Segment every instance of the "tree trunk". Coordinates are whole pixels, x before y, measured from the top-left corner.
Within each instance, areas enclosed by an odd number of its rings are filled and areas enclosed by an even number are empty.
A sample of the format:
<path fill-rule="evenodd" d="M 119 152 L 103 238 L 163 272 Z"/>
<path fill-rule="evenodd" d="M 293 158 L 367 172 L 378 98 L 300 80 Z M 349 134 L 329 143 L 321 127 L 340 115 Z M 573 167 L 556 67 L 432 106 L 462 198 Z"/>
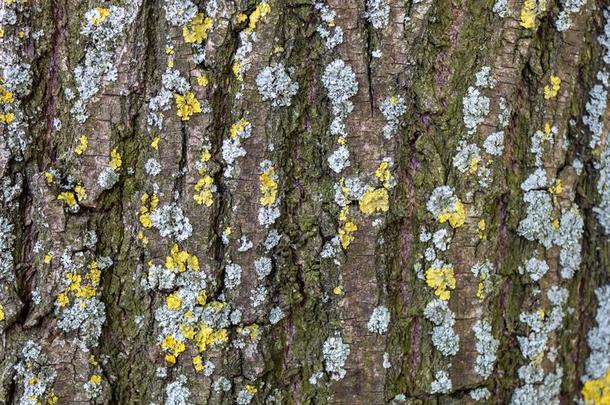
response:
<path fill-rule="evenodd" d="M 208 404 L 385 404 L 512 403 L 516 404 L 603 403 L 610 395 L 610 289 L 608 232 L 610 228 L 610 149 L 607 145 L 607 66 L 610 62 L 610 12 L 605 1 L 460 0 L 117 0 L 113 1 L 39 0 L 0 0 L 0 170 L 2 193 L 0 199 L 0 399 L 1 403 Z"/>

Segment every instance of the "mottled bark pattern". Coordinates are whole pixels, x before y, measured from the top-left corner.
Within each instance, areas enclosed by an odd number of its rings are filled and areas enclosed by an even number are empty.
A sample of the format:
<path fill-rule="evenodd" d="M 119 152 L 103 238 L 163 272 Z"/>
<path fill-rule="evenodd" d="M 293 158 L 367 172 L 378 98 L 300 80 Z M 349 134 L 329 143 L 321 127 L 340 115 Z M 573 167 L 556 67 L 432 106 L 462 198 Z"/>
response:
<path fill-rule="evenodd" d="M 20 100 L 28 143 L 21 154 L 9 145 L 8 126 L 0 122 L 0 173 L 5 191 L 11 184 L 21 184 L 17 197 L 3 200 L 0 214 L 13 225 L 14 242 L 9 246 L 14 277 L 1 280 L 0 403 L 23 402 L 24 386 L 15 368 L 29 339 L 39 345 L 56 375 L 52 386 L 59 403 L 158 404 L 169 402 L 167 386 L 184 376 L 192 404 L 234 404 L 246 385 L 257 388 L 251 403 L 384 404 L 401 397 L 409 404 L 475 403 L 468 392 L 485 386 L 492 394 L 484 403 L 509 403 L 515 389 L 522 385 L 517 370 L 526 363 L 516 338 L 530 333 L 519 317 L 522 312 L 552 308 L 545 293 L 555 285 L 570 291 L 562 327 L 549 334 L 548 346 L 557 348 L 555 364 L 540 360 L 545 373 L 562 366 L 561 403 L 573 403 L 580 395 L 588 348 L 585 334 L 595 323 L 595 288 L 609 282 L 610 247 L 592 210 L 598 203 L 596 160 L 600 152 L 589 147 L 590 133 L 582 121 L 588 94 L 603 63 L 597 38 L 604 26 L 604 0 L 588 0 L 572 18 L 570 29 L 558 33 L 554 24 L 563 2 L 547 0 L 533 30 L 520 25 L 521 0 L 508 0 L 505 18 L 492 11 L 492 0 L 383 0 L 390 8 L 388 21 L 378 30 L 366 16 L 366 0 L 327 0 L 326 4 L 336 15 L 331 25 L 343 29 L 343 41 L 330 50 L 315 29 L 325 25 L 320 12 L 309 0 L 269 0 L 270 11 L 257 22 L 248 67 L 241 80 L 232 71 L 243 32 L 259 2 L 221 0 L 204 43 L 205 61 L 195 61 L 193 47 L 184 40 L 182 27 L 168 23 L 163 0 L 95 1 L 59 0 L 13 0 L 20 4 L 16 23 L 4 26 L 4 47 L 31 67 L 32 85 Z M 227 328 L 228 341 L 201 354 L 216 366 L 211 377 L 195 370 L 192 361 L 198 350 L 191 342 L 173 365 L 166 362 L 155 312 L 172 292 L 142 288 L 151 261 L 162 266 L 176 240 L 162 236 L 155 227 L 144 229 L 138 218 L 144 192 L 159 197 L 159 207 L 176 202 L 192 225 L 192 236 L 177 245 L 196 257 L 208 276 L 207 299 L 241 310 L 241 320 Z M 562 134 L 542 155 L 548 179 L 560 179 L 563 189 L 557 195 L 556 210 L 577 206 L 584 220 L 581 266 L 572 279 L 560 278 L 559 246 L 545 247 L 518 234 L 519 223 L 527 215 L 521 184 L 535 169 L 530 149 L 533 134 L 548 123 Z M 435 293 L 416 272 L 427 245 L 419 239 L 422 229 L 439 230 L 439 222 L 425 207 L 434 189 L 445 184 L 452 187 L 467 211 L 464 225 L 454 228 L 444 223 L 452 238 L 444 259 L 453 266 L 456 284 L 447 303 L 454 314 L 460 351 L 447 359 L 434 347 L 430 336 L 434 325 L 422 315 Z M 91 40 L 81 33 L 88 11 L 98 6 L 130 9 L 133 16 L 111 52 L 118 73 L 115 81 L 104 80 L 86 108 L 88 119 L 80 124 L 64 91 L 76 88 L 75 68 L 83 62 Z M 113 265 L 103 270 L 97 292 L 106 314 L 97 343 L 85 348 L 78 344 L 78 333 L 60 329 L 57 300 L 68 271 L 61 255 L 73 257 L 80 251 L 86 264 L 100 257 L 111 257 Z M 482 188 L 475 176 L 460 172 L 452 162 L 465 135 L 463 99 L 482 67 L 489 66 L 496 86 L 484 91 L 491 109 L 468 140 L 479 145 L 499 127 L 500 97 L 511 107 L 501 155 L 486 162 L 492 181 Z M 389 211 L 366 216 L 353 199 L 348 216 L 358 227 L 351 244 L 329 260 L 319 255 L 342 227 L 334 186 L 342 178 L 357 176 L 367 184 L 376 185 L 375 170 L 388 157 L 396 185 L 389 189 Z M 327 64 L 339 58 L 352 68 L 359 87 L 344 121 L 350 164 L 339 175 L 331 170 L 326 158 L 337 148 L 337 138 L 328 131 L 334 114 L 322 80 Z M 150 99 L 159 93 L 169 57 L 204 109 L 185 122 L 178 118 L 173 96 L 161 130 L 148 125 Z M 290 106 L 274 107 L 262 99 L 255 79 L 263 68 L 282 62 L 299 88 Z M 270 228 L 259 224 L 261 161 L 270 160 L 277 175 L 279 217 Z M 474 370 L 477 353 L 473 324 L 488 319 L 499 345 L 492 375 L 485 379 Z M 247 154 L 235 160 L 232 180 L 224 176 L 223 141 L 231 138 L 230 126 L 243 118 L 251 124 L 251 136 L 240 141 Z M 75 214 L 57 197 L 62 187 L 48 182 L 45 175 L 52 168 L 74 179 L 88 191 Z M 344 378 L 332 380 L 325 364 L 324 342 L 337 335 L 349 346 Z M 205 166 L 216 187 L 211 206 L 195 203 L 199 159 L 207 144 L 212 156 Z M 404 97 L 405 109 L 394 137 L 385 138 L 381 101 L 392 96 Z M 535 287 L 518 269 L 536 253 L 546 260 L 550 269 Z M 477 298 L 480 280 L 470 271 L 474 264 L 487 260 L 492 264 L 492 291 L 482 300 Z M 98 183 L 99 174 L 108 167 L 114 148 L 121 156 L 118 182 L 107 190 Z M 390 309 L 388 333 L 372 333 L 366 324 L 379 304 Z M 258 326 L 258 344 L 234 347 L 242 327 Z M 431 393 L 437 370 L 447 370 L 453 385 L 447 393 Z M 232 290 L 225 287 L 226 268 L 231 263 L 241 266 L 241 284 Z M 272 258 L 272 274 L 259 281 L 253 262 L 262 255 Z M 562 78 L 558 96 L 546 100 L 543 93 L 552 75 Z M 84 387 L 94 373 L 102 375 L 101 392 L 93 398 Z M 268 293 L 262 306 L 252 307 L 252 291 L 263 285 Z M 283 236 L 268 253 L 264 243 L 272 227 Z M 154 157 L 163 167 L 157 177 L 148 175 L 144 165 Z M 88 146 L 81 156 L 72 152 L 82 133 L 88 135 Z M 229 391 L 212 389 L 220 375 L 233 384 Z M 273 307 L 280 307 L 285 317 L 273 325 L 268 318 Z M 240 249 L 242 235 L 254 244 L 250 250 Z M 203 14 L 210 1 L 192 0 Z M 16 8 L 12 1 L 0 0 L 0 10 Z M 86 241 L 91 230 L 98 238 L 91 248 Z M 316 385 L 309 379 L 317 372 L 325 372 Z M 584 164 L 580 175 L 572 163 L 576 158 Z M 196 85 L 200 75 L 207 75 L 207 86 Z M 159 135 L 158 151 L 149 145 Z"/>

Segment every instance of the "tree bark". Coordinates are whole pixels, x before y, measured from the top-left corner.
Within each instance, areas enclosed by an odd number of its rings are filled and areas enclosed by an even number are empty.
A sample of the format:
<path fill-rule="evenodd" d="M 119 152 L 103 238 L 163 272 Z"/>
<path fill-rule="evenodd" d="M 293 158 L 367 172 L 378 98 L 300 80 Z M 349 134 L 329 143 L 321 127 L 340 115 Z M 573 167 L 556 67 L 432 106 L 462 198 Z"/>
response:
<path fill-rule="evenodd" d="M 591 113 L 592 94 L 610 58 L 603 42 L 607 2 L 592 0 L 568 8 L 568 1 L 296 0 L 134 0 L 128 1 L 0 0 L 0 171 L 2 191 L 0 217 L 0 403 L 209 404 L 248 403 L 433 404 L 480 403 L 576 403 L 585 382 L 594 379 L 586 364 L 592 352 L 586 337 L 606 310 L 599 288 L 609 283 L 610 248 L 603 223 L 603 201 L 610 177 L 603 175 L 608 136 L 590 122 L 593 115 L 607 126 L 606 92 L 598 114 Z M 438 322 L 425 308 L 449 304 Z M 569 27 L 560 27 L 561 12 L 569 14 Z M 541 351 L 527 352 L 527 338 Z M 474 331 L 482 324 L 490 326 L 488 333 Z M 523 377 L 534 368 L 541 378 Z M 336 152 L 349 151 L 348 164 Z"/>

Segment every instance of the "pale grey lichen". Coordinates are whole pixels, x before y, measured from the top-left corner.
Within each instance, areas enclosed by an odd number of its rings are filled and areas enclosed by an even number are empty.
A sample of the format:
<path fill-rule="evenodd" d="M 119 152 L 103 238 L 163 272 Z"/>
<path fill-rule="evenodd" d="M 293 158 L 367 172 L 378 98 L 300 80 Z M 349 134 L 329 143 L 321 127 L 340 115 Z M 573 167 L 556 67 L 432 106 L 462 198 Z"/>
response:
<path fill-rule="evenodd" d="M 432 342 L 435 348 L 445 356 L 454 356 L 459 350 L 459 336 L 454 332 L 453 327 L 455 323 L 455 317 L 453 313 L 449 308 L 446 301 L 435 299 L 429 302 L 424 310 L 424 317 L 428 320 L 435 324 L 432 333 Z"/>
<path fill-rule="evenodd" d="M 336 173 L 340 173 L 346 167 L 350 165 L 349 156 L 349 152 L 347 148 L 343 144 L 333 152 L 327 159 L 330 168 Z"/>
<path fill-rule="evenodd" d="M 597 183 L 597 190 L 601 198 L 601 200 L 599 204 L 593 208 L 593 212 L 594 212 L 598 221 L 606 234 L 610 234 L 610 146 L 606 146 L 602 152 L 599 161 L 594 164 L 599 173 L 599 177 Z"/>
<path fill-rule="evenodd" d="M 316 386 L 320 380 L 324 377 L 324 373 L 322 371 L 319 371 L 312 373 L 308 380 L 308 382 L 312 385 Z"/>
<path fill-rule="evenodd" d="M 494 88 L 496 83 L 495 79 L 491 75 L 491 67 L 487 66 L 483 66 L 480 71 L 475 74 L 475 80 L 476 78 L 475 86 L 483 88 Z"/>
<path fill-rule="evenodd" d="M 324 39 L 326 48 L 331 50 L 338 45 L 343 42 L 343 32 L 342 28 L 335 24 L 336 13 L 327 5 L 321 2 L 314 2 L 314 6 L 320 13 L 321 19 L 326 25 L 321 25 L 317 27 L 317 31 L 322 39 Z"/>
<path fill-rule="evenodd" d="M 231 390 L 232 385 L 230 380 L 223 376 L 220 376 L 214 382 L 212 386 L 213 390 L 216 392 L 227 392 Z"/>
<path fill-rule="evenodd" d="M 340 336 L 332 337 L 327 338 L 323 345 L 322 350 L 326 370 L 332 380 L 340 380 L 345 377 L 346 371 L 344 367 L 347 359 L 350 353 L 349 345 L 345 344 Z"/>
<path fill-rule="evenodd" d="M 14 228 L 7 218 L 0 216 L 0 281 L 14 281 L 13 262 L 13 246 L 15 238 L 13 231 Z"/>
<path fill-rule="evenodd" d="M 585 2 L 585 0 L 562 0 L 561 2 L 562 8 L 555 22 L 555 26 L 559 32 L 564 32 L 570 28 L 571 24 L 570 14 L 574 14 L 578 13 Z"/>
<path fill-rule="evenodd" d="M 166 396 L 165 401 L 165 405 L 190 405 L 189 398 L 191 394 L 189 389 L 186 386 L 187 380 L 184 375 L 179 375 L 176 380 L 166 386 L 165 390 Z"/>
<path fill-rule="evenodd" d="M 387 139 L 391 139 L 397 132 L 400 118 L 406 111 L 405 99 L 401 96 L 392 96 L 384 99 L 381 103 L 379 108 L 383 115 L 386 121 L 383 130 L 384 137 Z"/>
<path fill-rule="evenodd" d="M 482 95 L 479 89 L 471 86 L 468 89 L 467 95 L 463 99 L 463 114 L 464 116 L 463 121 L 468 133 L 471 134 L 475 133 L 478 127 L 483 121 L 485 117 L 489 112 L 490 108 L 490 99 Z"/>
<path fill-rule="evenodd" d="M 272 308 L 269 314 L 269 322 L 273 325 L 277 324 L 279 322 L 286 316 L 280 307 L 277 306 Z"/>
<path fill-rule="evenodd" d="M 251 293 L 250 299 L 252 308 L 257 308 L 261 306 L 265 301 L 266 300 L 268 295 L 268 291 L 265 287 L 261 286 L 260 286 L 252 290 Z"/>
<path fill-rule="evenodd" d="M 229 289 L 233 289 L 237 287 L 241 282 L 241 275 L 242 271 L 241 267 L 237 264 L 233 263 L 228 263 L 225 268 L 225 275 L 224 280 L 225 288 Z"/>
<path fill-rule="evenodd" d="M 358 89 L 358 85 L 355 74 L 350 66 L 340 59 L 337 59 L 327 65 L 322 78 L 322 82 L 328 94 L 333 110 L 334 116 L 343 116 L 352 111 L 353 105 L 349 99 L 355 95 Z"/>
<path fill-rule="evenodd" d="M 102 330 L 102 326 L 106 319 L 105 305 L 98 297 L 92 297 L 88 299 L 77 298 L 71 306 L 67 307 L 60 311 L 59 318 L 57 325 L 60 330 L 67 332 L 78 331 L 78 340 L 82 350 L 87 351 L 92 347 L 97 347 Z"/>
<path fill-rule="evenodd" d="M 119 173 L 109 167 L 104 167 L 98 176 L 97 182 L 100 187 L 107 190 L 111 189 L 119 180 Z"/>
<path fill-rule="evenodd" d="M 188 218 L 184 214 L 181 208 L 175 203 L 171 203 L 157 208 L 150 213 L 150 218 L 154 227 L 158 229 L 161 237 L 165 237 L 169 236 L 174 238 L 178 241 L 183 241 L 189 238 L 192 234 L 192 227 Z"/>
<path fill-rule="evenodd" d="M 560 247 L 560 253 L 559 262 L 561 266 L 560 275 L 565 279 L 571 279 L 575 273 L 579 270 L 581 262 L 581 241 L 584 230 L 584 221 L 575 203 L 570 210 L 564 210 L 560 219 L 560 227 L 555 234 L 554 240 L 554 244 Z"/>
<path fill-rule="evenodd" d="M 595 293 L 597 299 L 596 326 L 590 329 L 587 335 L 587 341 L 590 352 L 585 364 L 585 373 L 582 378 L 583 382 L 587 380 L 600 378 L 610 370 L 610 284 L 596 288 Z"/>
<path fill-rule="evenodd" d="M 436 249 L 443 251 L 446 251 L 449 247 L 452 237 L 446 228 L 441 228 L 432 235 L 432 241 Z"/>
<path fill-rule="evenodd" d="M 191 21 L 196 14 L 198 10 L 197 6 L 193 2 L 189 0 L 165 0 L 163 7 L 167 21 L 169 21 L 172 25 L 177 26 L 183 26 L 190 21 Z"/>
<path fill-rule="evenodd" d="M 485 152 L 493 156 L 501 156 L 503 152 L 504 148 L 504 132 L 502 131 L 491 133 L 484 141 L 483 145 Z"/>
<path fill-rule="evenodd" d="M 492 273 L 493 267 L 491 262 L 487 260 L 484 261 L 475 263 L 472 267 L 471 270 L 474 276 L 478 278 L 480 285 L 477 295 L 479 299 L 482 299 L 493 291 L 493 282 Z"/>
<path fill-rule="evenodd" d="M 445 212 L 455 212 L 456 206 L 458 200 L 454 193 L 454 188 L 447 186 L 439 186 L 434 189 L 431 195 L 426 204 L 427 209 L 436 219 L 440 213 Z"/>
<path fill-rule="evenodd" d="M 390 320 L 390 313 L 387 307 L 380 305 L 374 309 L 368 322 L 367 325 L 368 330 L 374 333 L 381 334 L 386 334 Z"/>
<path fill-rule="evenodd" d="M 499 109 L 498 118 L 499 124 L 501 128 L 505 128 L 508 127 L 509 123 L 509 119 L 511 114 L 511 108 L 510 106 L 504 97 L 500 97 L 499 102 Z"/>
<path fill-rule="evenodd" d="M 40 345 L 31 340 L 27 340 L 24 345 L 19 356 L 19 362 L 14 366 L 15 372 L 14 380 L 21 388 L 22 394 L 18 402 L 19 405 L 37 405 L 44 402 L 50 394 L 54 384 L 57 374 Z"/>
<path fill-rule="evenodd" d="M 452 391 L 452 382 L 447 372 L 443 370 L 435 372 L 435 380 L 431 384 L 431 388 L 430 390 L 431 394 L 435 394 L 439 393 L 446 394 Z"/>
<path fill-rule="evenodd" d="M 264 101 L 271 101 L 272 107 L 281 107 L 290 106 L 292 97 L 298 93 L 299 85 L 291 79 L 282 63 L 266 67 L 257 75 L 256 82 L 259 93 Z"/>
<path fill-rule="evenodd" d="M 481 160 L 480 152 L 480 148 L 475 144 L 468 144 L 464 141 L 461 141 L 457 147 L 458 151 L 453 158 L 453 166 L 457 168 L 460 172 L 465 173 L 467 172 L 477 165 Z"/>
<path fill-rule="evenodd" d="M 486 379 L 490 376 L 493 371 L 497 358 L 496 354 L 499 344 L 499 340 L 495 339 L 492 333 L 492 328 L 490 322 L 483 320 L 479 320 L 474 325 L 472 329 L 475 335 L 476 341 L 475 347 L 477 352 L 477 355 L 474 368 L 476 373 Z"/>
<path fill-rule="evenodd" d="M 269 226 L 275 223 L 275 221 L 279 218 L 281 214 L 279 209 L 277 206 L 273 206 L 269 207 L 264 206 L 259 208 L 258 218 L 259 224 L 265 226 Z"/>
<path fill-rule="evenodd" d="M 484 388 L 479 388 L 471 390 L 469 393 L 470 396 L 473 400 L 478 401 L 488 400 L 491 396 L 490 392 L 487 388 L 483 387 Z"/>
<path fill-rule="evenodd" d="M 151 159 L 148 159 L 145 165 L 145 169 L 147 174 L 153 177 L 157 176 L 161 171 L 162 167 L 158 160 L 154 158 L 149 158 Z"/>
<path fill-rule="evenodd" d="M 540 280 L 547 272 L 549 269 L 549 267 L 545 260 L 540 260 L 534 257 L 532 257 L 526 262 L 525 266 L 525 270 L 532 281 L 536 282 Z"/>
<path fill-rule="evenodd" d="M 390 7 L 385 0 L 367 0 L 366 5 L 366 9 L 365 18 L 372 24 L 375 29 L 380 29 L 384 27 L 388 24 L 390 11 Z"/>
<path fill-rule="evenodd" d="M 85 14 L 86 23 L 81 30 L 81 34 L 91 39 L 86 48 L 83 62 L 76 67 L 74 73 L 74 78 L 76 82 L 78 97 L 70 111 L 79 123 L 83 123 L 88 119 L 87 107 L 89 103 L 98 92 L 103 83 L 115 81 L 118 75 L 117 63 L 114 56 L 120 42 L 124 37 L 127 28 L 134 19 L 138 1 L 133 3 L 129 9 L 112 5 L 108 7 L 108 15 L 100 19 L 100 11 L 97 7 L 90 10 Z"/>
<path fill-rule="evenodd" d="M 547 186 L 548 180 L 547 181 L 546 171 L 542 168 L 537 168 L 534 172 L 530 174 L 526 180 L 521 184 L 521 189 L 524 191 L 537 190 L 543 189 Z"/>
<path fill-rule="evenodd" d="M 254 393 L 249 390 L 245 388 L 239 391 L 236 400 L 236 404 L 239 405 L 249 405 L 254 397 Z"/>
<path fill-rule="evenodd" d="M 492 11 L 500 17 L 503 18 L 507 16 L 508 14 L 508 0 L 497 0 L 494 5 Z"/>
<path fill-rule="evenodd" d="M 264 256 L 256 259 L 254 263 L 255 271 L 259 280 L 261 280 L 268 276 L 271 272 L 272 268 L 272 263 L 269 257 Z"/>
<path fill-rule="evenodd" d="M 537 240 L 547 248 L 551 247 L 553 239 L 554 231 L 552 224 L 552 214 L 553 208 L 550 194 L 547 191 L 533 190 L 525 193 L 523 198 L 527 206 L 527 210 L 526 217 L 519 223 L 518 230 L 518 234 L 531 241 Z"/>

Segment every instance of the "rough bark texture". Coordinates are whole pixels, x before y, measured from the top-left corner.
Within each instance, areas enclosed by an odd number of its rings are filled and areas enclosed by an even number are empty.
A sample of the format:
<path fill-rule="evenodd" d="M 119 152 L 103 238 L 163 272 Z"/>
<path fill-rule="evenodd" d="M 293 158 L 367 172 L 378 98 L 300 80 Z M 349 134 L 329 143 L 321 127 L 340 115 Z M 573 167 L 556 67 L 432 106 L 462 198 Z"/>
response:
<path fill-rule="evenodd" d="M 491 395 L 481 403 L 521 403 L 514 393 L 527 384 L 517 370 L 534 363 L 546 376 L 560 374 L 558 391 L 536 380 L 530 402 L 576 403 L 580 397 L 589 349 L 586 333 L 596 325 L 596 288 L 609 282 L 610 246 L 593 208 L 599 205 L 600 162 L 607 136 L 591 146 L 592 131 L 582 120 L 606 52 L 598 39 L 605 26 L 604 1 L 588 0 L 570 15 L 569 29 L 559 32 L 555 23 L 568 2 L 507 0 L 505 12 L 494 11 L 492 0 L 329 0 L 316 6 L 308 0 L 231 1 L 177 0 L 81 1 L 73 0 L 0 0 L 2 87 L 13 94 L 0 103 L 0 113 L 14 113 L 13 119 L 0 116 L 1 233 L 2 269 L 0 296 L 0 403 L 226 404 L 233 403 L 433 404 L 472 403 L 471 390 L 486 387 Z M 455 283 L 445 300 L 456 322 L 449 327 L 460 338 L 457 353 L 445 356 L 431 338 L 435 324 L 423 314 L 427 305 L 438 299 L 429 272 L 448 267 Z M 195 334 L 206 324 L 216 333 L 203 348 L 181 328 L 183 349 L 168 348 L 159 310 L 185 311 L 191 272 L 206 274 L 205 297 L 173 321 L 176 330 L 196 316 Z M 528 237 L 521 224 L 529 214 L 522 183 L 537 169 L 545 170 L 547 182 L 536 187 L 551 200 L 551 212 L 533 232 L 546 225 L 569 241 L 544 244 L 542 236 Z M 354 108 L 333 112 L 333 96 L 323 81 L 327 67 L 340 58 L 353 72 L 358 92 L 343 101 Z M 288 95 L 290 105 L 274 105 L 257 83 L 261 71 L 281 63 L 298 91 Z M 559 327 L 548 329 L 543 354 L 526 358 L 518 339 L 533 331 L 519 316 L 532 311 L 544 322 L 561 311 Z M 144 217 L 175 202 L 192 227 L 191 236 L 164 235 Z M 160 277 L 185 277 L 184 284 L 147 285 L 152 266 L 164 269 L 173 245 L 198 259 L 200 270 L 190 260 L 184 272 L 165 270 Z M 187 16 L 189 3 L 210 19 L 195 47 L 183 31 L 194 17 L 172 24 L 171 3 L 180 5 Z M 464 119 L 469 88 L 477 90 L 490 104 L 470 135 Z M 465 211 L 462 219 L 454 204 L 438 215 L 427 207 L 434 190 L 448 184 Z M 368 213 L 362 193 L 352 198 L 346 180 L 354 178 L 383 194 Z M 473 327 L 480 320 L 488 321 L 498 348 L 479 349 Z M 334 368 L 323 347 L 334 336 L 349 348 L 346 359 Z M 405 108 L 395 120 L 392 136 L 384 136 L 383 101 Z M 245 154 L 235 159 L 231 178 L 222 142 L 239 139 Z M 196 97 L 202 110 L 182 120 L 175 96 Z M 332 171 L 327 158 L 344 143 L 349 151 L 349 166 Z M 376 307 L 389 309 L 388 331 L 370 330 L 369 321 Z M 548 271 L 534 282 L 524 270 L 532 256 L 547 263 Z M 475 368 L 481 350 L 497 357 L 488 376 Z M 482 145 L 495 132 L 503 132 L 502 153 L 490 154 Z M 178 72 L 191 88 L 168 86 L 162 78 L 166 70 Z M 562 253 L 582 257 L 572 276 L 565 275 Z M 263 256 L 271 259 L 271 274 L 258 278 L 254 262 Z M 479 151 L 460 168 L 455 155 L 472 143 Z M 327 47 L 318 27 L 332 33 L 342 29 L 342 41 Z M 447 230 L 448 250 L 421 235 Z M 452 386 L 439 391 L 433 388 L 438 371 L 447 371 Z M 209 203 L 197 199 L 205 175 L 213 183 Z M 261 224 L 258 212 L 266 207 L 280 212 L 272 224 Z M 262 174 L 271 165 L 270 200 L 263 202 Z M 241 266 L 241 282 L 232 288 L 226 280 L 234 265 Z M 566 302 L 557 306 L 548 293 L 558 287 L 569 294 Z M 105 68 L 96 83 L 92 69 L 107 62 L 117 70 L 113 79 Z M 165 88 L 169 99 L 156 113 L 150 102 Z M 64 326 L 70 308 L 90 321 Z M 565 212 L 576 212 L 583 225 L 569 230 Z M 477 73 L 486 66 L 493 85 L 477 84 Z M 537 130 L 543 139 L 539 163 L 532 152 Z M 470 270 L 488 261 L 490 274 L 481 279 Z M 337 117 L 346 124 L 342 137 L 332 132 L 331 122 Z M 86 119 L 79 119 L 74 103 L 85 98 Z M 199 369 L 192 360 L 198 355 L 216 367 Z M 386 158 L 391 178 L 374 175 Z M 242 118 L 250 137 L 231 132 Z M 534 5 L 533 27 L 525 22 L 529 2 Z M 99 180 L 104 171 L 119 179 L 112 185 Z M 196 311 L 219 310 L 221 322 Z M 165 117 L 159 127 L 149 119 L 158 112 Z M 282 239 L 265 247 L 275 229 Z M 79 86 L 94 90 L 90 99 L 77 90 Z M 104 40 L 98 29 L 117 30 Z M 102 272 L 96 284 L 91 262 Z M 115 26 L 111 25 L 121 11 L 127 16 Z M 551 76 L 562 80 L 554 92 Z M 146 167 L 159 162 L 160 174 Z M 28 361 L 33 345 L 41 351 Z M 256 303 L 257 288 L 267 294 Z M 80 79 L 77 67 L 88 66 Z M 253 47 L 244 57 L 244 43 Z M 338 87 L 350 96 L 344 81 Z"/>

